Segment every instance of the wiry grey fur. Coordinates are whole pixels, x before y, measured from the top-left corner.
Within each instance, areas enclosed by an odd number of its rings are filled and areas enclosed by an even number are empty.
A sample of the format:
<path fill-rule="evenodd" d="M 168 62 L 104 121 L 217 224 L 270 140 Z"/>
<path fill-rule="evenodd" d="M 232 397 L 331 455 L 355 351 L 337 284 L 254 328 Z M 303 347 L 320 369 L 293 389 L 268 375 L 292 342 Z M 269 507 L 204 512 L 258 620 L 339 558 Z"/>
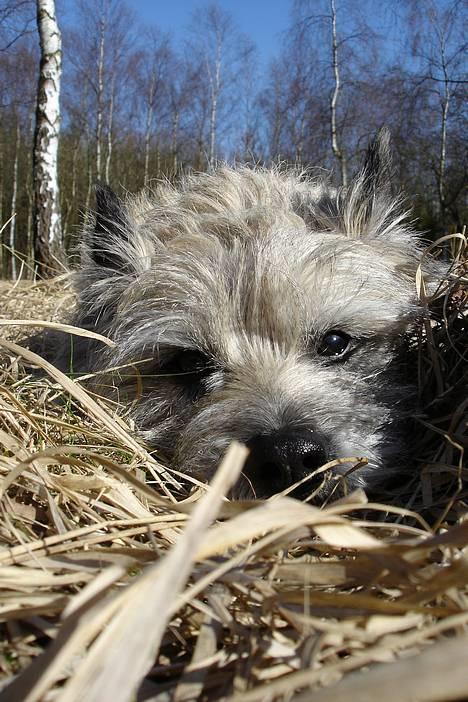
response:
<path fill-rule="evenodd" d="M 414 278 L 421 254 L 420 244 L 398 202 L 390 197 L 388 185 L 388 137 L 384 132 L 371 144 L 364 168 L 347 190 L 335 190 L 325 181 L 312 181 L 302 174 L 278 169 L 221 168 L 214 173 L 189 176 L 176 187 L 166 185 L 121 204 L 110 191 L 99 191 L 95 229 L 87 232 L 76 282 L 80 300 L 74 323 L 108 335 L 116 344 L 112 350 L 90 340 L 74 340 L 73 371 L 96 372 L 96 385 L 113 384 L 127 404 L 143 437 L 178 469 L 203 479 L 211 477 L 230 442 L 287 430 L 310 430 L 325 438 L 327 458 L 364 456 L 369 464 L 349 476 L 348 485 L 369 487 L 401 466 L 401 445 L 397 420 L 407 393 L 393 370 L 399 346 L 419 315 Z M 325 359 L 316 352 L 324 333 L 337 329 L 352 337 L 352 352 L 342 360 Z M 182 378 L 170 373 L 181 350 L 202 351 L 209 367 L 198 377 Z M 258 485 L 240 482 L 238 494 L 268 494 L 281 487 L 274 475 L 264 475 Z M 434 263 L 426 272 L 429 285 L 436 270 Z M 101 371 L 124 366 L 123 370 L 106 374 Z"/>

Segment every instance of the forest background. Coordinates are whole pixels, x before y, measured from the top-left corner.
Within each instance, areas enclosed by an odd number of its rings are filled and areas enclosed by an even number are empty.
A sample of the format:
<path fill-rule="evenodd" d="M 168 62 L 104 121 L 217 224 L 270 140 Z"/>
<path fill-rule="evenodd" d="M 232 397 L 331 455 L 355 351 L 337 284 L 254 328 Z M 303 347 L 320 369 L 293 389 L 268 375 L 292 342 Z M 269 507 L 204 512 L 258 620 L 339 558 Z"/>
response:
<path fill-rule="evenodd" d="M 432 237 L 459 230 L 467 220 L 466 183 L 467 167 L 466 130 L 467 122 L 466 5 L 458 0 L 392 0 L 378 5 L 367 0 L 291 0 L 288 25 L 280 35 L 275 55 L 265 66 L 251 37 L 239 29 L 234 12 L 219 4 L 180 3 L 186 6 L 186 24 L 171 35 L 155 24 L 138 20 L 137 3 L 119 0 L 57 0 L 57 18 L 62 36 L 63 64 L 58 178 L 62 241 L 70 251 L 86 210 L 93 207 L 95 182 L 106 182 L 119 193 L 136 191 L 160 178 L 174 179 L 191 169 L 207 170 L 220 161 L 265 164 L 283 162 L 330 171 L 333 182 L 344 185 L 357 168 L 370 137 L 385 123 L 392 132 L 395 163 L 394 188 L 404 190 L 418 220 L 418 227 Z M 24 259 L 23 275 L 33 274 L 34 217 L 33 149 L 40 55 L 36 27 L 36 3 L 32 0 L 0 0 L 0 222 L 2 229 L 1 276 L 16 278 Z"/>

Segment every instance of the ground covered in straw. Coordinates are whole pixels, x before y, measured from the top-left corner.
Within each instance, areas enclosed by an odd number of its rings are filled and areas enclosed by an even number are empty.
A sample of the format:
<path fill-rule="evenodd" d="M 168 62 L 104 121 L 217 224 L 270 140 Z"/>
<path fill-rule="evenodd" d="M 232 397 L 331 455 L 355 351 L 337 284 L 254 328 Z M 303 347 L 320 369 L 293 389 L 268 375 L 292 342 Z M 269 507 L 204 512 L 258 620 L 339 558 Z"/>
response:
<path fill-rule="evenodd" d="M 435 304 L 438 321 L 427 324 L 419 340 L 420 426 L 419 457 L 415 477 L 384 504 L 367 504 L 365 494 L 355 493 L 321 509 L 280 495 L 265 502 L 233 503 L 223 498 L 243 466 L 244 448 L 233 445 L 210 488 L 196 486 L 185 494 L 175 473 L 166 469 L 141 445 L 121 409 L 92 395 L 21 345 L 21 336 L 41 319 L 59 320 L 74 302 L 65 277 L 53 283 L 2 285 L 0 312 L 2 359 L 0 382 L 0 627 L 0 701 L 50 700 L 99 702 L 220 700 L 251 702 L 270 700 L 358 700 L 463 700 L 468 698 L 468 534 L 466 472 L 463 459 L 466 442 L 466 397 L 463 390 L 466 344 L 463 307 L 466 299 L 462 253 L 458 244 L 458 265 L 448 288 Z M 33 319 L 29 326 L 16 323 Z"/>

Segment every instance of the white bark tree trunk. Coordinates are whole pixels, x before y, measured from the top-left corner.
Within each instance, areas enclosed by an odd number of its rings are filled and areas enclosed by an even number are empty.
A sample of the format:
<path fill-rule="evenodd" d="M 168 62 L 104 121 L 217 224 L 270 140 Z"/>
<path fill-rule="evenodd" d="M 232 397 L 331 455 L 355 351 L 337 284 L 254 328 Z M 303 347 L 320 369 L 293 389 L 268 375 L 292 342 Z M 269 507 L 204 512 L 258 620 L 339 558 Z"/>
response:
<path fill-rule="evenodd" d="M 156 141 L 156 174 L 157 178 L 160 178 L 161 174 L 161 156 L 160 143 L 159 136 Z"/>
<path fill-rule="evenodd" d="M 214 65 L 213 67 L 208 62 L 208 73 L 210 85 L 211 108 L 210 109 L 210 136 L 209 159 L 210 167 L 214 167 L 216 160 L 216 151 L 217 121 L 218 103 L 221 87 L 221 64 L 222 38 L 217 31 L 216 44 L 216 51 Z"/>
<path fill-rule="evenodd" d="M 144 185 L 147 186 L 149 178 L 149 165 L 150 149 L 152 133 L 154 108 L 154 104 L 156 85 L 156 73 L 152 72 L 149 86 L 146 118 L 146 122 L 144 142 L 145 146 L 144 163 Z"/>
<path fill-rule="evenodd" d="M 447 151 L 447 127 L 449 111 L 451 99 L 451 89 L 449 77 L 446 53 L 445 38 L 439 30 L 440 63 L 443 75 L 443 83 L 444 91 L 441 100 L 441 136 L 439 158 L 438 188 L 441 218 L 444 223 L 447 205 L 445 188 Z"/>
<path fill-rule="evenodd" d="M 34 197 L 33 162 L 33 150 L 28 148 L 26 158 L 26 174 L 25 188 L 27 196 L 28 208 L 26 239 L 26 259 L 31 270 L 34 268 L 34 238 L 33 227 Z M 35 116 L 35 111 L 34 106 L 30 109 L 27 140 L 29 144 L 34 144 Z"/>
<path fill-rule="evenodd" d="M 345 154 L 339 144 L 337 126 L 337 107 L 341 86 L 341 81 L 339 68 L 338 51 L 337 26 L 336 25 L 337 16 L 335 0 L 330 0 L 332 31 L 332 61 L 334 76 L 334 88 L 330 105 L 331 113 L 331 137 L 333 154 L 338 161 L 340 166 L 341 178 L 341 182 L 343 186 L 347 186 L 347 166 Z"/>
<path fill-rule="evenodd" d="M 11 204 L 11 215 L 9 229 L 9 243 L 11 266 L 11 279 L 16 281 L 17 277 L 16 239 L 16 206 L 18 187 L 18 168 L 20 141 L 20 127 L 19 118 L 17 117 L 15 144 L 15 154 L 13 168 L 13 178 Z"/>
<path fill-rule="evenodd" d="M 96 126 L 96 175 L 98 182 L 101 178 L 102 146 L 103 114 L 104 84 L 104 60 L 105 48 L 106 20 L 103 10 L 99 23 L 99 52 L 97 69 L 98 73 L 97 78 L 97 103 Z"/>
<path fill-rule="evenodd" d="M 171 150 L 172 152 L 172 165 L 174 177 L 176 175 L 178 168 L 178 133 L 180 116 L 178 110 L 175 110 L 173 115 L 172 126 Z"/>
<path fill-rule="evenodd" d="M 57 169 L 58 146 L 60 125 L 60 106 L 59 102 L 61 71 L 61 37 L 56 18 L 54 0 L 37 0 L 37 21 L 41 53 L 40 72 L 38 85 L 34 155 L 34 178 L 35 200 L 34 232 L 35 254 L 40 273 L 47 276 L 56 268 L 57 257 L 60 257 L 61 235 L 61 226 Z"/>
<path fill-rule="evenodd" d="M 108 125 L 107 130 L 107 150 L 105 168 L 105 181 L 108 185 L 110 182 L 110 170 L 113 147 L 113 119 L 114 113 L 115 91 L 115 72 L 112 78 L 112 80 L 109 103 Z"/>

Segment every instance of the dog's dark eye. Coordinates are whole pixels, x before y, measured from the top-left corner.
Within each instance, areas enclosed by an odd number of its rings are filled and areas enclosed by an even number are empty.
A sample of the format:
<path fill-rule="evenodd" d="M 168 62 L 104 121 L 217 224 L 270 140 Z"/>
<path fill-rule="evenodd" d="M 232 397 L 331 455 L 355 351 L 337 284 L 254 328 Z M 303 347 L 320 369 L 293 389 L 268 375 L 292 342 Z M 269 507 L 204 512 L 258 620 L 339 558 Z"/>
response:
<path fill-rule="evenodd" d="M 206 355 L 199 351 L 187 349 L 188 350 L 181 350 L 166 363 L 164 364 L 163 369 L 165 373 L 170 374 L 188 376 L 194 376 L 200 378 L 210 373 L 210 360 Z"/>
<path fill-rule="evenodd" d="M 322 338 L 318 348 L 318 353 L 323 356 L 335 358 L 338 358 L 343 356 L 349 348 L 351 340 L 350 336 L 344 332 L 335 330 L 329 330 Z"/>

